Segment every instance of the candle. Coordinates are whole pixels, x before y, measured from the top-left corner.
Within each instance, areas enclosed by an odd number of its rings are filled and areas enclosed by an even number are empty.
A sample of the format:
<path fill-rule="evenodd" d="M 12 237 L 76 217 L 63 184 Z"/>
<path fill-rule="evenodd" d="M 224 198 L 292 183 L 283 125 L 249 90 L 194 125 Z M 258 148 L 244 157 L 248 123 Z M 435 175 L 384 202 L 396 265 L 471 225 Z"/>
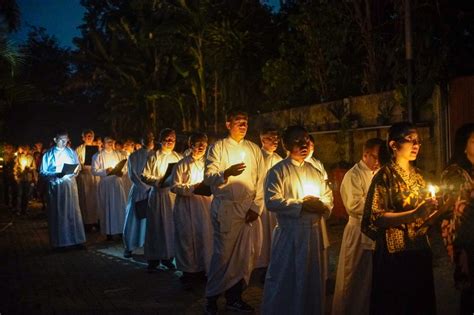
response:
<path fill-rule="evenodd" d="M 243 150 L 240 154 L 241 160 L 243 164 L 244 162 L 244 161 L 246 154 Z"/>
<path fill-rule="evenodd" d="M 27 165 L 27 160 L 24 158 L 20 158 L 20 162 L 21 168 L 23 171 Z"/>
<path fill-rule="evenodd" d="M 430 194 L 431 198 L 435 199 L 436 197 L 437 187 L 435 185 L 429 184 L 428 186 L 428 190 Z"/>
<path fill-rule="evenodd" d="M 311 196 L 320 197 L 320 187 L 316 185 L 308 183 L 304 183 L 306 184 L 303 184 L 303 193 L 304 197 Z"/>

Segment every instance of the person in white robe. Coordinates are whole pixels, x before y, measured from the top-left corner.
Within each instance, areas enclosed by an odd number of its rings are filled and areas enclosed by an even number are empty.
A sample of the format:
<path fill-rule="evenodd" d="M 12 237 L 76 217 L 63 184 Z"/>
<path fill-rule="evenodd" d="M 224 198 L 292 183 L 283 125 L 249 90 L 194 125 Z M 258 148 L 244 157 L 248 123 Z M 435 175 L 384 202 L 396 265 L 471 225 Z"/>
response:
<path fill-rule="evenodd" d="M 146 218 L 138 218 L 135 209 L 136 203 L 143 200 L 148 199 L 149 192 L 152 187 L 144 183 L 141 176 L 142 174 L 148 159 L 154 154 L 154 136 L 152 132 L 148 132 L 146 136 L 141 139 L 141 148 L 130 154 L 128 161 L 128 170 L 127 174 L 132 184 L 128 197 L 125 221 L 123 232 L 124 252 L 124 257 L 128 258 L 132 257 L 132 252 L 138 248 L 143 247 L 145 241 L 146 225 Z"/>
<path fill-rule="evenodd" d="M 323 240 L 323 248 L 324 246 L 323 255 L 323 271 L 326 282 L 329 277 L 329 250 L 330 242 L 327 227 L 326 219 L 323 216 L 321 219 L 321 229 Z M 329 181 L 327 172 L 322 162 L 314 156 L 315 148 L 315 141 L 313 136 L 309 135 L 310 144 L 309 145 L 309 154 L 304 160 L 309 163 L 323 174 L 324 180 L 328 183 Z"/>
<path fill-rule="evenodd" d="M 104 137 L 104 149 L 93 156 L 92 161 L 92 174 L 100 177 L 98 188 L 98 193 L 100 213 L 100 229 L 102 234 L 107 235 L 107 240 L 113 240 L 112 236 L 122 234 L 125 218 L 126 196 L 124 190 L 122 178 L 123 173 L 114 174 L 110 174 L 116 165 L 125 158 L 122 154 L 114 149 L 114 139 L 110 137 Z"/>
<path fill-rule="evenodd" d="M 270 260 L 271 244 L 273 231 L 277 223 L 276 217 L 274 213 L 270 212 L 264 207 L 261 215 L 262 227 L 262 244 L 259 258 L 255 267 L 256 268 L 267 268 Z M 279 154 L 275 152 L 278 149 L 279 137 L 278 131 L 274 128 L 269 127 L 263 130 L 260 134 L 260 138 L 262 146 L 261 148 L 263 157 L 265 162 L 265 168 L 266 172 L 283 159 Z"/>
<path fill-rule="evenodd" d="M 79 201 L 83 219 L 87 231 L 88 230 L 98 223 L 99 218 L 98 211 L 98 195 L 97 193 L 98 189 L 99 177 L 92 174 L 92 169 L 91 165 L 85 165 L 86 146 L 92 146 L 94 141 L 95 132 L 91 129 L 82 131 L 82 139 L 84 143 L 75 149 L 81 164 L 81 171 L 76 179 L 79 193 Z"/>
<path fill-rule="evenodd" d="M 169 269 L 175 269 L 172 261 L 175 255 L 174 248 L 174 231 L 173 210 L 176 195 L 171 191 L 170 187 L 163 183 L 165 173 L 170 163 L 176 163 L 183 157 L 178 153 L 174 151 L 176 142 L 176 134 L 174 130 L 166 128 L 161 131 L 159 139 L 161 148 L 148 159 L 143 174 L 143 181 L 152 187 L 149 197 L 149 205 L 147 211 L 147 221 L 144 251 L 145 257 L 148 262 L 148 269 L 151 273 L 159 266 L 160 262 Z"/>
<path fill-rule="evenodd" d="M 241 296 L 244 286 L 248 284 L 251 273 L 259 255 L 261 244 L 261 221 L 259 217 L 263 210 L 263 182 L 265 175 L 265 164 L 260 148 L 255 144 L 245 139 L 248 127 L 248 114 L 239 110 L 233 110 L 228 113 L 226 126 L 229 131 L 229 136 L 214 143 L 209 150 L 206 160 L 205 177 L 204 182 L 210 186 L 214 197 L 211 206 L 212 221 L 214 229 L 213 251 L 206 289 L 207 302 L 206 307 L 206 312 L 212 314 L 217 313 L 217 300 L 220 294 L 225 293 L 227 310 L 250 312 L 254 309 L 242 300 Z"/>
<path fill-rule="evenodd" d="M 63 130 L 56 132 L 54 139 L 55 145 L 43 155 L 40 171 L 40 175 L 44 178 L 47 183 L 47 207 L 48 227 L 51 247 L 55 248 L 76 245 L 82 245 L 86 240 L 82 218 L 79 203 L 77 186 L 75 177 L 77 173 L 62 176 L 62 172 L 64 164 L 79 164 L 77 154 L 71 149 L 66 146 L 69 140 L 68 133 Z"/>
<path fill-rule="evenodd" d="M 333 204 L 332 192 L 325 181 L 322 173 L 304 160 L 309 152 L 309 140 L 307 131 L 301 126 L 291 126 L 283 133 L 283 144 L 290 153 L 289 157 L 277 164 L 268 172 L 265 184 L 265 204 L 268 210 L 273 212 L 277 215 L 278 224 L 274 232 L 270 265 L 266 275 L 262 306 L 262 314 L 324 314 L 325 288 L 325 281 L 322 266 L 322 256 L 323 246 L 320 225 L 321 217 L 329 217 Z"/>
<path fill-rule="evenodd" d="M 362 159 L 346 173 L 341 184 L 340 190 L 343 203 L 349 216 L 349 220 L 344 230 L 339 257 L 332 308 L 332 315 L 359 315 L 370 314 L 370 301 L 372 281 L 372 258 L 376 243 L 361 232 L 361 221 L 364 210 L 365 200 L 373 177 L 380 167 L 378 158 L 380 146 L 385 144 L 381 139 L 374 138 L 368 140 L 364 145 Z"/>
<path fill-rule="evenodd" d="M 211 221 L 210 208 L 212 197 L 198 194 L 195 194 L 195 189 L 200 187 L 204 178 L 205 155 L 207 146 L 207 136 L 203 133 L 194 133 L 189 138 L 189 145 L 191 149 L 191 153 L 178 162 L 174 171 L 171 189 L 176 195 L 176 200 L 174 208 L 175 240 L 175 250 L 176 262 L 178 270 L 182 271 L 183 275 L 180 279 L 186 289 L 191 285 L 192 281 L 198 279 L 200 275 L 208 272 L 212 253 L 212 226 Z"/>
<path fill-rule="evenodd" d="M 133 184 L 128 173 L 128 165 L 129 165 L 128 161 L 123 170 L 123 174 L 122 178 L 124 187 L 125 195 L 128 196 L 132 187 Z M 135 144 L 133 140 L 131 139 L 126 139 L 123 145 L 122 151 L 121 152 L 125 159 L 128 159 L 133 152 L 134 152 Z"/>

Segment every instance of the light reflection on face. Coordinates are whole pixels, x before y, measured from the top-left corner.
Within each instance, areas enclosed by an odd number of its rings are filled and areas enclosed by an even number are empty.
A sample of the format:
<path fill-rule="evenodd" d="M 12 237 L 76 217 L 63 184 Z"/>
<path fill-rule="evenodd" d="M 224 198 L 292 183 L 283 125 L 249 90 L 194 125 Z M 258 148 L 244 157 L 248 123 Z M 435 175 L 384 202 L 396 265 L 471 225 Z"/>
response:
<path fill-rule="evenodd" d="M 200 139 L 191 145 L 193 159 L 199 159 L 205 154 L 208 144 L 206 139 Z"/>
<path fill-rule="evenodd" d="M 308 156 L 309 152 L 310 140 L 307 132 L 300 131 L 302 132 L 298 132 L 292 137 L 290 145 L 291 145 L 290 154 L 291 158 L 295 160 L 300 162 L 302 161 Z"/>
<path fill-rule="evenodd" d="M 413 130 L 413 132 L 409 134 L 399 143 L 399 147 L 395 151 L 395 159 L 401 159 L 409 161 L 413 161 L 416 160 L 418 154 L 421 146 L 421 141 L 417 132 Z"/>
<path fill-rule="evenodd" d="M 240 140 L 244 138 L 246 134 L 248 127 L 248 120 L 247 116 L 241 115 L 237 115 L 230 121 L 226 122 L 226 126 L 229 131 L 230 137 L 236 140 Z"/>
<path fill-rule="evenodd" d="M 263 149 L 269 152 L 274 152 L 278 147 L 279 137 L 277 133 L 276 132 L 272 132 L 261 136 L 261 140 Z"/>
<path fill-rule="evenodd" d="M 69 140 L 69 139 L 68 135 L 60 135 L 54 138 L 54 142 L 56 143 L 56 147 L 60 149 L 64 149 L 66 147 Z"/>
<path fill-rule="evenodd" d="M 164 137 L 165 138 L 161 140 L 162 150 L 166 152 L 173 151 L 176 143 L 176 134 L 174 133 L 170 133 L 170 134 Z"/>

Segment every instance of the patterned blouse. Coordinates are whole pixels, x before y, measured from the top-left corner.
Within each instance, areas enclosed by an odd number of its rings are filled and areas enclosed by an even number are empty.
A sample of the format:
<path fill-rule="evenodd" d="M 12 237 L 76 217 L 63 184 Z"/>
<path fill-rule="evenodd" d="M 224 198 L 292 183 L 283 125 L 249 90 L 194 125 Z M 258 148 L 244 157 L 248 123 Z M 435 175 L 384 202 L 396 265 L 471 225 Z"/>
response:
<path fill-rule="evenodd" d="M 449 194 L 455 201 L 448 220 L 443 220 L 441 225 L 442 235 L 449 255 L 455 266 L 455 272 L 454 276 L 457 288 L 462 288 L 468 286 L 469 278 L 467 264 L 465 257 L 465 249 L 474 249 L 474 167 L 468 172 L 456 164 L 452 164 L 442 174 L 442 182 L 445 189 L 444 198 L 447 198 Z"/>
<path fill-rule="evenodd" d="M 380 228 L 373 223 L 386 212 L 402 212 L 414 209 L 429 195 L 426 189 L 426 184 L 418 168 L 413 168 L 410 174 L 404 170 L 397 164 L 393 162 L 381 168 L 379 172 L 375 175 L 370 186 L 364 210 L 361 227 L 364 234 L 377 242 L 377 247 L 386 246 L 389 253 L 394 253 L 409 250 L 413 250 L 429 248 L 429 243 L 426 234 L 426 229 L 419 229 L 423 223 L 423 219 L 418 219 L 414 222 L 409 224 L 403 224 L 397 227 L 389 228 Z"/>

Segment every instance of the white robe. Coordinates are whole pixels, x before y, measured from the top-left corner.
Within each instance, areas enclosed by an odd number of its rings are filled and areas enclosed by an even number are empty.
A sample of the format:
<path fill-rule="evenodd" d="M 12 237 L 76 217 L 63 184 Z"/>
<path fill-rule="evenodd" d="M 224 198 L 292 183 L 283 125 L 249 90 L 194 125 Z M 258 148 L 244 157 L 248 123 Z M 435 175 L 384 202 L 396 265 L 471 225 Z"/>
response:
<path fill-rule="evenodd" d="M 208 272 L 212 253 L 212 226 L 211 221 L 210 208 L 212 197 L 210 196 L 195 195 L 193 185 L 197 184 L 203 181 L 204 175 L 204 157 L 199 160 L 195 160 L 192 156 L 186 156 L 177 165 L 173 173 L 172 190 L 176 195 L 176 200 L 174 208 L 175 238 L 175 249 L 176 261 L 178 269 L 182 271 L 191 273 L 204 271 Z"/>
<path fill-rule="evenodd" d="M 277 224 L 277 220 L 275 214 L 267 210 L 266 207 L 263 207 L 263 211 L 261 215 L 262 227 L 262 243 L 260 255 L 257 262 L 255 268 L 264 268 L 268 266 L 270 260 L 271 248 L 272 235 L 274 229 Z M 271 168 L 275 165 L 282 160 L 281 156 L 276 153 L 271 153 L 267 151 L 262 148 L 262 153 L 265 163 L 265 169 L 267 173 Z"/>
<path fill-rule="evenodd" d="M 169 153 L 165 153 L 158 149 L 154 155 L 150 156 L 147 162 L 143 173 L 144 181 L 153 186 L 149 196 L 149 206 L 147 210 L 147 222 L 144 251 L 146 260 L 159 260 L 170 259 L 174 257 L 174 231 L 173 210 L 175 199 L 175 194 L 171 192 L 170 187 L 162 188 L 158 187 L 158 183 L 164 176 L 169 163 L 176 163 L 181 159 L 181 155 L 173 151 Z"/>
<path fill-rule="evenodd" d="M 85 143 L 76 148 L 76 152 L 78 156 L 79 160 L 81 164 L 81 171 L 76 179 L 78 188 L 80 206 L 84 223 L 85 224 L 95 224 L 99 221 L 98 208 L 98 189 L 99 177 L 92 174 L 91 165 L 84 165 L 85 155 Z"/>
<path fill-rule="evenodd" d="M 321 229 L 323 240 L 323 249 L 324 247 L 323 254 L 323 271 L 327 281 L 329 277 L 329 256 L 328 249 L 330 245 L 329 237 L 327 227 L 326 219 L 323 217 L 321 220 Z M 329 181 L 327 172 L 324 167 L 321 161 L 312 156 L 312 152 L 304 161 L 308 162 L 321 172 L 325 181 L 327 182 Z"/>
<path fill-rule="evenodd" d="M 129 164 L 127 160 L 127 164 L 124 166 L 123 171 L 122 182 L 123 180 L 124 191 L 126 196 L 129 196 L 130 191 L 133 184 L 132 180 L 130 178 L 128 169 L 128 166 Z M 129 158 L 131 154 L 129 152 L 125 151 L 122 151 L 120 152 L 125 160 Z"/>
<path fill-rule="evenodd" d="M 375 243 L 361 232 L 361 219 L 363 214 L 366 196 L 372 179 L 374 174 L 363 161 L 358 161 L 345 175 L 341 184 L 340 190 L 343 203 L 349 215 L 349 221 L 344 230 L 339 257 L 332 311 L 332 315 L 357 314 L 363 315 L 369 314 L 372 277 L 372 257 Z"/>
<path fill-rule="evenodd" d="M 123 230 L 125 216 L 126 198 L 121 177 L 113 175 L 107 176 L 106 169 L 110 167 L 115 167 L 124 157 L 120 152 L 116 151 L 107 152 L 106 150 L 102 150 L 94 155 L 92 159 L 92 174 L 101 178 L 98 187 L 98 191 L 100 214 L 100 226 L 102 234 L 111 235 L 121 234 Z"/>
<path fill-rule="evenodd" d="M 265 165 L 260 148 L 252 142 L 245 140 L 237 142 L 229 137 L 218 141 L 209 149 L 206 161 L 205 176 L 205 183 L 211 186 L 214 197 L 211 206 L 212 221 L 214 230 L 213 251 L 206 289 L 206 297 L 220 295 L 243 279 L 247 283 L 260 252 L 262 235 L 260 218 L 251 223 L 245 223 L 245 217 L 248 210 L 261 214 L 263 207 L 263 182 L 265 175 Z M 237 176 L 232 176 L 224 181 L 224 172 L 229 166 L 243 162 L 247 165 L 244 172 Z"/>
<path fill-rule="evenodd" d="M 141 175 L 145 167 L 147 161 L 150 156 L 154 154 L 154 151 L 143 148 L 134 152 L 129 156 L 128 162 L 128 170 L 127 174 L 131 182 L 133 183 L 128 196 L 125 221 L 123 232 L 124 249 L 131 251 L 144 246 L 146 229 L 146 218 L 142 219 L 137 218 L 135 211 L 135 203 L 139 201 L 147 199 L 151 187 L 142 181 Z"/>
<path fill-rule="evenodd" d="M 300 164 L 290 158 L 287 158 L 275 166 L 268 172 L 265 185 L 265 203 L 268 210 L 273 212 L 277 215 L 278 224 L 274 231 L 270 264 L 267 271 L 262 306 L 262 314 L 324 314 L 325 284 L 322 263 L 322 256 L 323 246 L 320 225 L 321 215 L 302 212 L 303 197 L 309 194 L 304 191 L 305 183 L 320 187 L 320 200 L 331 210 L 333 206 L 333 198 L 332 193 L 321 173 L 308 163 L 304 162 Z M 329 212 L 324 215 L 329 216 Z"/>
<path fill-rule="evenodd" d="M 56 148 L 58 147 L 53 147 L 46 152 L 43 156 L 40 171 L 40 175 L 46 178 L 48 190 L 47 198 L 48 220 L 48 225 L 51 247 L 60 247 L 80 244 L 86 241 L 79 203 L 77 186 L 75 178 L 63 179 L 56 178 L 55 174 L 61 172 L 64 163 L 71 164 L 78 164 L 79 162 L 77 155 L 72 149 L 66 147 L 63 151 Z"/>

